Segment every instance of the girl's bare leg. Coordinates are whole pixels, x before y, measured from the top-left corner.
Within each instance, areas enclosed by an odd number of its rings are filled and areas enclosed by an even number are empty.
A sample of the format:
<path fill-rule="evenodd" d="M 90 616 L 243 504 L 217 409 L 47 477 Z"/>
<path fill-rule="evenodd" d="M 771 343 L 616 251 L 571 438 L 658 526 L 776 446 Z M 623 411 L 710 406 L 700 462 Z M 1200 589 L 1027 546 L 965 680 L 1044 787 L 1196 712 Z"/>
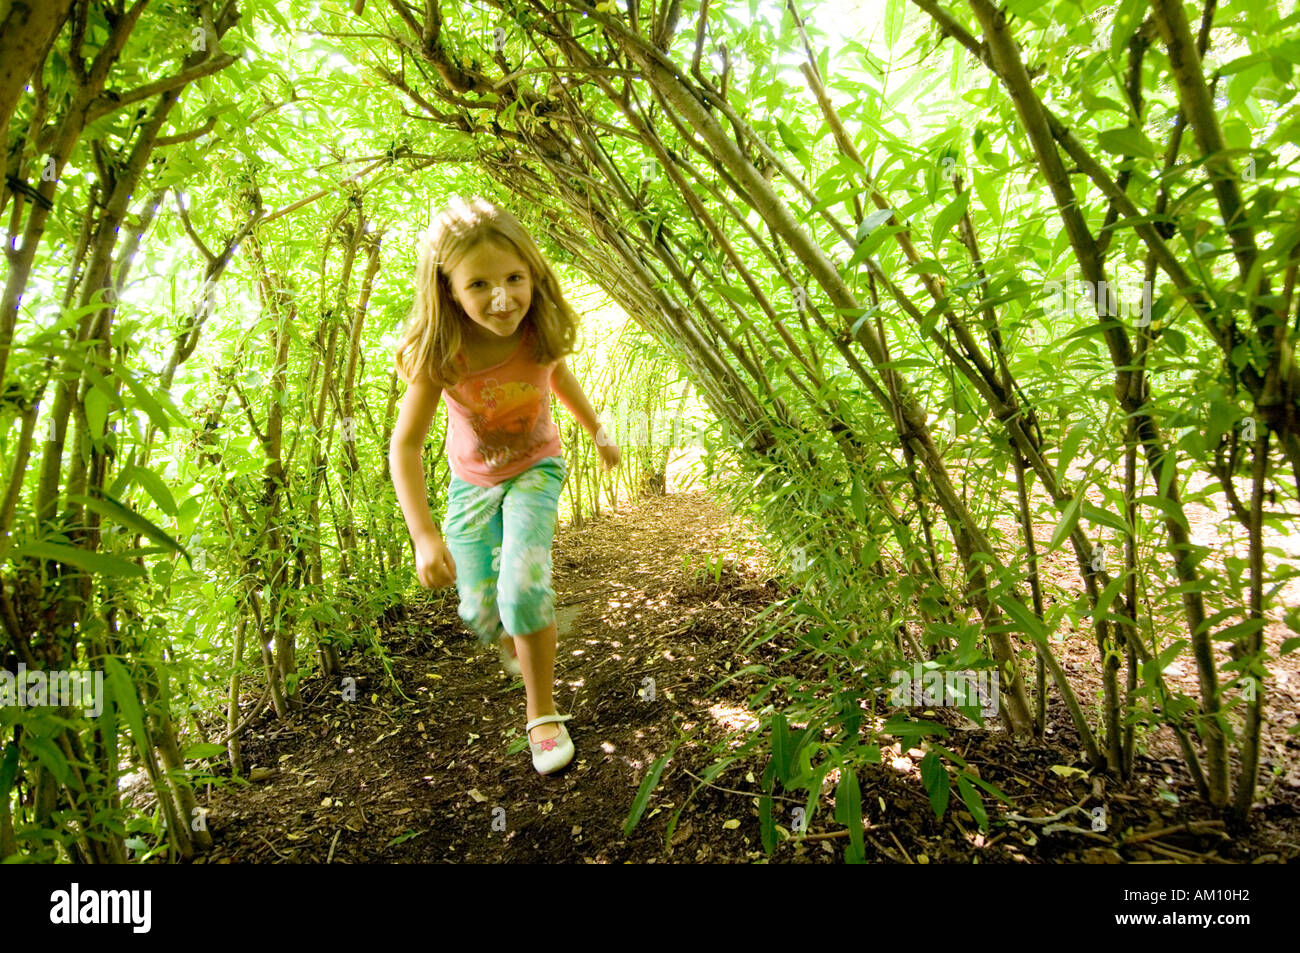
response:
<path fill-rule="evenodd" d="M 553 697 L 554 667 L 557 642 L 557 628 L 553 623 L 545 628 L 527 635 L 515 636 L 514 642 L 526 690 L 526 711 L 528 720 L 556 712 Z M 534 727 L 530 733 L 530 739 L 534 744 L 557 736 L 560 732 L 559 723 L 547 723 Z"/>

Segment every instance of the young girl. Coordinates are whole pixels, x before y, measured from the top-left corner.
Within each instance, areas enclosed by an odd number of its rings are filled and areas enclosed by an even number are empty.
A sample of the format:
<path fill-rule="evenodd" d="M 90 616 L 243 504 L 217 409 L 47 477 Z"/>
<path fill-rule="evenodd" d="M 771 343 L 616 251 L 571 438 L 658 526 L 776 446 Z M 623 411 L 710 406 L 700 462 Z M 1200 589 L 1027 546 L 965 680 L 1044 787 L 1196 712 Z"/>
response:
<path fill-rule="evenodd" d="M 563 358 L 574 351 L 577 316 L 564 298 L 553 271 L 517 218 L 484 200 L 456 198 L 437 214 L 421 242 L 411 320 L 396 353 L 397 370 L 408 386 L 389 447 L 395 490 L 414 544 L 419 582 L 428 589 L 455 583 L 459 594 L 458 614 L 485 646 L 497 641 L 506 670 L 524 676 L 528 733 L 534 767 L 546 775 L 570 763 L 575 749 L 552 697 L 556 643 L 551 551 L 558 499 L 567 471 L 557 429 L 550 416 L 550 392 L 554 392 L 593 438 L 606 470 L 620 463 L 620 449 L 601 432 L 594 412 Z M 444 538 L 431 519 L 420 454 L 440 398 L 445 395 L 448 412 L 446 448 L 451 470 Z"/>

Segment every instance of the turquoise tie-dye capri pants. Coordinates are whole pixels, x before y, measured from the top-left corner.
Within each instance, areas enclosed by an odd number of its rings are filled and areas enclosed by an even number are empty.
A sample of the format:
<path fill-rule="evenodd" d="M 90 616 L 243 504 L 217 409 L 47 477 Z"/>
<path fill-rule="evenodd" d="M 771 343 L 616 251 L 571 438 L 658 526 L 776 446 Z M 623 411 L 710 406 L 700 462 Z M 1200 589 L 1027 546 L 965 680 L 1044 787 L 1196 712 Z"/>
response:
<path fill-rule="evenodd" d="M 452 475 L 443 535 L 456 567 L 456 584 L 459 595 L 458 614 L 485 647 L 505 636 L 527 635 L 545 628 L 554 621 L 554 599 L 551 552 L 560 492 L 567 474 L 567 465 L 562 454 L 540 460 L 533 467 L 493 487 L 480 487 Z"/>

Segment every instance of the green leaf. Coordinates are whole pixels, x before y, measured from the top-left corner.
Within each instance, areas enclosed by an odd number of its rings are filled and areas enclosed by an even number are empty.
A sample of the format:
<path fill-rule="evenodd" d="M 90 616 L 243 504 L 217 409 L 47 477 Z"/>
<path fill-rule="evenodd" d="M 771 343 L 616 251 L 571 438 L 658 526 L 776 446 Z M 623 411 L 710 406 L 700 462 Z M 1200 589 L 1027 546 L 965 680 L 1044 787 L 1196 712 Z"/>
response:
<path fill-rule="evenodd" d="M 806 151 L 806 147 L 799 135 L 786 124 L 782 119 L 778 118 L 776 124 L 779 136 L 787 149 L 801 158 Z"/>
<path fill-rule="evenodd" d="M 145 730 L 144 713 L 140 703 L 136 687 L 122 662 L 115 656 L 105 656 L 103 660 L 106 674 L 105 687 L 107 696 L 124 716 L 141 757 L 142 764 L 146 764 L 150 761 L 149 747 Z"/>
<path fill-rule="evenodd" d="M 731 286 L 723 282 L 709 283 L 709 288 L 745 308 L 751 308 L 756 303 L 753 295 L 745 288 Z"/>
<path fill-rule="evenodd" d="M 48 770 L 60 783 L 70 786 L 74 785 L 74 779 L 66 757 L 49 737 L 23 732 L 22 746 L 28 749 L 39 763 Z"/>
<path fill-rule="evenodd" d="M 287 34 L 291 35 L 295 32 L 286 19 L 283 13 L 277 10 L 273 6 L 266 11 L 268 16 L 276 22 L 283 30 Z"/>
<path fill-rule="evenodd" d="M 1085 84 L 1080 91 L 1080 102 L 1088 112 L 1093 113 L 1109 110 L 1116 112 L 1123 116 L 1129 115 L 1129 110 L 1112 98 L 1098 95 L 1093 89 Z"/>
<path fill-rule="evenodd" d="M 1081 423 L 1071 428 L 1062 441 L 1056 471 L 1058 485 L 1063 485 L 1065 481 L 1065 472 L 1073 461 L 1080 445 L 1089 432 L 1089 426 Z"/>
<path fill-rule="evenodd" d="M 996 598 L 997 605 L 1018 624 L 1023 632 L 1036 642 L 1044 642 L 1048 637 L 1049 633 L 1042 620 L 1019 600 L 1009 595 L 1001 595 Z"/>
<path fill-rule="evenodd" d="M 96 512 L 153 540 L 169 550 L 189 557 L 184 548 L 166 532 L 151 521 L 122 504 L 102 490 L 98 490 L 102 498 L 76 494 L 68 494 L 67 499 L 71 502 L 79 503 Z"/>
<path fill-rule="evenodd" d="M 49 543 L 27 543 L 14 552 L 15 557 L 30 557 L 62 562 L 93 574 L 142 577 L 146 574 L 143 567 L 123 559 L 66 545 Z"/>
<path fill-rule="evenodd" d="M 974 774 L 969 774 L 963 772 L 967 777 L 968 781 L 984 789 L 1010 807 L 1014 806 L 1009 797 L 996 786 Z"/>
<path fill-rule="evenodd" d="M 1135 498 L 1135 504 L 1145 504 L 1159 509 L 1165 519 L 1171 519 L 1180 525 L 1185 529 L 1189 528 L 1187 518 L 1181 507 L 1165 497 L 1152 495 L 1143 495 Z"/>
<path fill-rule="evenodd" d="M 1220 75 L 1225 76 L 1232 75 L 1267 61 L 1268 51 L 1260 51 L 1233 59 L 1219 68 Z"/>
<path fill-rule="evenodd" d="M 783 785 L 788 781 L 790 774 L 790 767 L 793 756 L 793 743 L 785 717 L 781 712 L 773 714 L 772 721 L 772 732 L 771 739 L 773 760 L 776 767 L 776 777 Z"/>
<path fill-rule="evenodd" d="M 1110 582 L 1098 595 L 1095 612 L 1105 617 L 1116 617 L 1108 613 L 1111 605 L 1126 581 L 1124 573 L 1119 573 L 1112 578 Z"/>
<path fill-rule="evenodd" d="M 947 771 L 936 751 L 929 751 L 920 763 L 922 783 L 929 795 L 931 804 L 937 818 L 941 820 L 948 806 L 950 791 L 950 783 Z"/>
<path fill-rule="evenodd" d="M 1255 633 L 1264 627 L 1267 621 L 1262 617 L 1250 618 L 1221 630 L 1213 635 L 1214 641 L 1229 641 L 1239 639 Z"/>
<path fill-rule="evenodd" d="M 981 796 L 964 772 L 957 775 L 959 792 L 964 802 L 982 831 L 988 831 L 988 819 L 986 810 L 983 805 Z"/>
<path fill-rule="evenodd" d="M 837 822 L 849 828 L 850 848 L 846 853 L 846 861 L 850 863 L 865 863 L 865 853 L 861 806 L 861 794 L 858 780 L 854 770 L 846 765 L 841 770 L 841 777 L 836 789 L 835 817 Z"/>
<path fill-rule="evenodd" d="M 907 747 L 913 746 L 913 741 L 923 736 L 932 734 L 942 737 L 947 737 L 948 731 L 943 725 L 925 720 L 911 720 L 901 715 L 895 715 L 890 717 L 880 731 L 908 743 Z"/>
<path fill-rule="evenodd" d="M 904 19 L 904 5 L 903 0 L 887 0 L 885 12 L 885 44 L 892 49 L 898 42 L 900 37 Z"/>
<path fill-rule="evenodd" d="M 851 504 L 854 515 L 860 525 L 864 526 L 868 525 L 868 519 L 865 494 L 858 478 L 855 474 L 852 479 L 852 487 L 850 497 Z"/>
<path fill-rule="evenodd" d="M 89 433 L 98 441 L 104 431 L 104 427 L 110 405 L 109 399 L 96 387 L 91 386 L 86 393 L 84 405 Z"/>
<path fill-rule="evenodd" d="M 1149 0 L 1121 0 L 1114 16 L 1110 44 L 1110 57 L 1118 58 L 1136 31 L 1148 6 Z"/>
<path fill-rule="evenodd" d="M 155 424 L 166 434 L 170 436 L 170 426 L 172 419 L 149 391 L 120 360 L 114 366 L 114 371 L 133 393 L 139 406 L 144 410 Z M 178 416 L 173 407 L 173 414 Z"/>
<path fill-rule="evenodd" d="M 859 244 L 844 267 L 850 271 L 872 254 L 887 238 L 907 229 L 904 224 L 890 225 L 880 225 L 894 214 L 891 209 L 877 209 L 865 218 L 859 229 L 859 233 L 868 232 Z"/>
<path fill-rule="evenodd" d="M 761 843 L 765 852 L 770 855 L 774 851 L 777 841 L 775 826 L 772 815 L 772 799 L 770 795 L 765 795 L 760 799 L 759 810 Z"/>
<path fill-rule="evenodd" d="M 1187 347 L 1187 340 L 1185 335 L 1180 331 L 1175 328 L 1167 327 L 1161 331 L 1161 340 L 1167 344 L 1172 352 L 1177 356 L 1182 356 L 1186 353 Z"/>
<path fill-rule="evenodd" d="M 867 214 L 859 224 L 855 236 L 860 242 L 886 222 L 894 215 L 894 210 L 890 208 L 875 208 Z"/>
<path fill-rule="evenodd" d="M 1109 510 L 1102 509 L 1088 501 L 1080 495 L 1082 515 L 1092 522 L 1107 526 L 1122 532 L 1127 532 L 1128 528 L 1121 516 Z"/>
<path fill-rule="evenodd" d="M 409 831 L 401 835 L 395 837 L 386 844 L 388 848 L 405 842 L 421 835 L 425 831 Z"/>
<path fill-rule="evenodd" d="M 11 741 L 6 744 L 3 757 L 0 757 L 0 813 L 8 813 L 9 806 L 8 795 L 12 787 L 17 774 L 19 755 L 18 747 Z"/>
<path fill-rule="evenodd" d="M 171 492 L 161 477 L 151 469 L 137 465 L 133 465 L 123 470 L 122 479 L 126 481 L 134 481 L 146 490 L 161 510 L 169 516 L 176 517 L 178 510 L 177 505 Z"/>
<path fill-rule="evenodd" d="M 633 802 L 629 816 L 624 825 L 624 835 L 629 835 L 641 818 L 647 806 L 652 793 L 658 783 L 659 779 L 675 748 L 675 747 L 656 759 L 639 787 Z"/>
<path fill-rule="evenodd" d="M 932 240 L 936 246 L 940 244 L 943 238 L 947 237 L 954 229 L 969 205 L 970 197 L 970 192 L 963 192 L 958 196 L 936 215 L 931 230 Z"/>
<path fill-rule="evenodd" d="M 188 760 L 197 760 L 221 756 L 226 753 L 226 747 L 220 744 L 212 743 L 197 743 L 187 747 L 183 753 L 183 759 Z"/>
<path fill-rule="evenodd" d="M 1072 497 L 1065 507 L 1063 514 L 1054 531 L 1048 550 L 1053 551 L 1060 547 L 1063 541 L 1072 534 L 1079 517 L 1080 507 L 1084 497 L 1081 492 Z"/>
<path fill-rule="evenodd" d="M 1125 126 L 1106 130 L 1099 134 L 1098 143 L 1103 150 L 1115 154 L 1148 158 L 1154 158 L 1156 154 L 1155 147 L 1137 127 Z"/>
<path fill-rule="evenodd" d="M 1002 177 L 999 175 L 981 174 L 975 176 L 973 185 L 979 196 L 981 204 L 995 225 L 1001 225 L 1003 216 L 1000 187 L 997 181 Z"/>

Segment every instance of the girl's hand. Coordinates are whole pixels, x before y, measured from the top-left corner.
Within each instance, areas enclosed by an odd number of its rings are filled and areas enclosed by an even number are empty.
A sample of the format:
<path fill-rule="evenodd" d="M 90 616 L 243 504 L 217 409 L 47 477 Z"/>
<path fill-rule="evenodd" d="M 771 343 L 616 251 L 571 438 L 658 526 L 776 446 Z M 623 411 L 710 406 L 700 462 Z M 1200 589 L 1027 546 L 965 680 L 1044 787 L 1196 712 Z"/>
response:
<path fill-rule="evenodd" d="M 604 464 L 604 470 L 611 470 L 618 466 L 621 459 L 621 454 L 617 445 L 611 441 L 607 443 L 597 443 L 597 450 Z"/>
<path fill-rule="evenodd" d="M 456 567 L 450 552 L 441 537 L 431 537 L 416 542 L 416 559 L 417 577 L 422 587 L 429 588 L 440 588 L 454 583 L 456 579 Z"/>

